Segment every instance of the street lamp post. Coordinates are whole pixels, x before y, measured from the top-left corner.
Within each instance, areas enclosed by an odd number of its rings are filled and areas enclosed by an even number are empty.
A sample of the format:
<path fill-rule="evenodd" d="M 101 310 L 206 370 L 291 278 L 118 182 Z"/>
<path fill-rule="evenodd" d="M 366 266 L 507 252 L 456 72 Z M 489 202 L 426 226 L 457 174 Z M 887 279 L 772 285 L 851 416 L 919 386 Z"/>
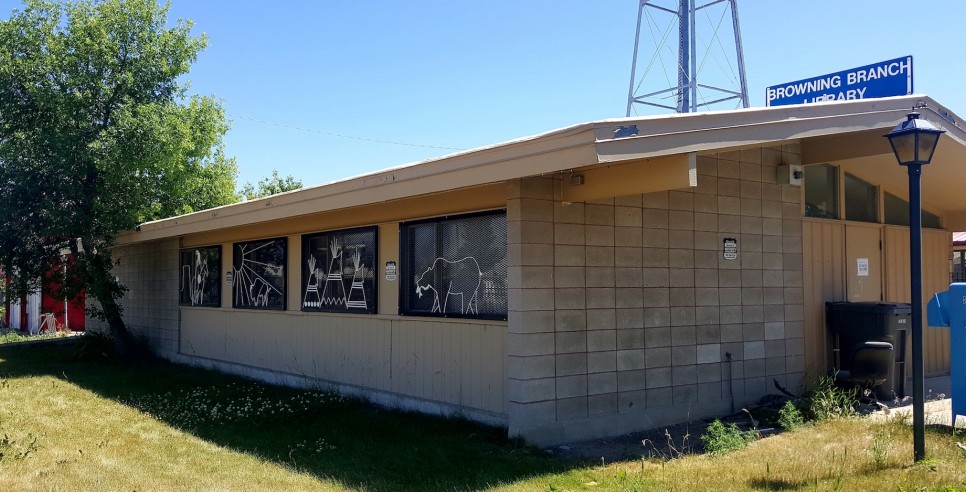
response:
<path fill-rule="evenodd" d="M 931 161 L 940 136 L 944 131 L 938 129 L 926 120 L 919 119 L 920 114 L 914 111 L 907 115 L 907 121 L 902 122 L 886 135 L 899 164 L 907 167 L 909 182 L 909 228 L 910 236 L 911 292 L 913 397 L 914 460 L 919 461 L 925 458 L 924 417 L 924 382 L 922 308 L 922 275 L 921 178 L 921 168 Z"/>

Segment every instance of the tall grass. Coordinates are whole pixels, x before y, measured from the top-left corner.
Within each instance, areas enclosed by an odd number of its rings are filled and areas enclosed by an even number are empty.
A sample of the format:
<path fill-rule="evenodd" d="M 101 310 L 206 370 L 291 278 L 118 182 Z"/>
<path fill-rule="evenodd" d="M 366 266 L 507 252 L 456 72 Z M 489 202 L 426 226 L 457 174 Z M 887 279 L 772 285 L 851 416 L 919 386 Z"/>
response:
<path fill-rule="evenodd" d="M 832 419 L 788 433 L 753 441 L 747 447 L 721 455 L 690 455 L 668 460 L 644 459 L 610 463 L 566 461 L 505 437 L 505 431 L 461 421 L 386 411 L 329 393 L 273 387 L 214 373 L 160 363 L 125 365 L 100 357 L 75 358 L 76 349 L 68 346 L 41 347 L 12 344 L 0 348 L 0 490 L 258 490 L 471 491 L 792 490 L 932 490 L 944 487 L 966 488 L 966 452 L 956 444 L 966 442 L 966 435 L 935 426 L 927 428 L 927 464 L 913 464 L 911 429 L 899 421 L 872 421 L 860 418 Z M 641 457 L 649 453 L 643 443 L 639 450 Z"/>

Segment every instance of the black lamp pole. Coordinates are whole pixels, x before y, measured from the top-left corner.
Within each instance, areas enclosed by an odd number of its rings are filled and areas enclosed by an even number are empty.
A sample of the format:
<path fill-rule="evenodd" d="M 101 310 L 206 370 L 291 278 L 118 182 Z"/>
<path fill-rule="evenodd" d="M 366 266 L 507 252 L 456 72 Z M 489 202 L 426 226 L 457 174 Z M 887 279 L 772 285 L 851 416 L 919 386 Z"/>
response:
<path fill-rule="evenodd" d="M 919 114 L 914 111 L 908 115 L 907 121 L 901 123 L 887 135 L 899 164 L 907 167 L 909 179 L 909 194 L 911 295 L 913 391 L 914 460 L 919 461 L 925 458 L 924 414 L 924 375 L 922 309 L 922 238 L 921 215 L 921 170 L 923 165 L 928 164 L 931 160 L 940 136 L 944 131 L 938 129 L 927 121 L 919 119 Z"/>
<path fill-rule="evenodd" d="M 922 304 L 922 251 L 921 204 L 921 164 L 909 164 L 907 167 L 909 179 L 910 249 L 911 277 L 912 356 L 914 457 L 915 461 L 919 461 L 925 458 L 924 414 L 924 372 L 923 349 Z"/>

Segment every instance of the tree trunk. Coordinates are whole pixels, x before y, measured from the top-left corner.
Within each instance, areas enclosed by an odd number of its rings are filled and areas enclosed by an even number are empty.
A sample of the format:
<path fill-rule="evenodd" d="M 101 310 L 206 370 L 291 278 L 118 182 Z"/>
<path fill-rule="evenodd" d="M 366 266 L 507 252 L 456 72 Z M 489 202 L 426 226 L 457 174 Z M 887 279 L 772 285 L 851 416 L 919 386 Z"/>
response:
<path fill-rule="evenodd" d="M 112 296 L 109 295 L 102 299 L 97 298 L 102 307 L 104 316 L 109 328 L 110 334 L 114 342 L 115 350 L 115 354 L 122 359 L 129 359 L 134 357 L 136 352 L 136 343 L 133 336 L 122 319 L 120 307 Z"/>
<path fill-rule="evenodd" d="M 89 285 L 89 295 L 97 300 L 101 307 L 101 314 L 108 325 L 110 334 L 115 346 L 115 353 L 120 359 L 133 359 L 137 351 L 137 344 L 132 334 L 128 329 L 122 317 L 122 308 L 116 300 L 122 296 L 123 289 L 112 276 L 110 267 L 113 263 L 109 255 L 102 252 L 90 254 Z"/>

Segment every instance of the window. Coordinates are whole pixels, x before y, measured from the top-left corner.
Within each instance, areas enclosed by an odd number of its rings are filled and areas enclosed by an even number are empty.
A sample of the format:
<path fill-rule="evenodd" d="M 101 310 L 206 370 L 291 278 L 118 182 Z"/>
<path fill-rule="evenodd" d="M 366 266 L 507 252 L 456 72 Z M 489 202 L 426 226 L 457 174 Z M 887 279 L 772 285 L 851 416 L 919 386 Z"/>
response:
<path fill-rule="evenodd" d="M 850 221 L 871 222 L 878 222 L 878 211 L 877 188 L 873 185 L 862 180 L 850 174 L 845 174 L 845 219 Z"/>
<path fill-rule="evenodd" d="M 302 291 L 301 310 L 306 311 L 349 312 L 374 314 L 376 310 L 376 287 L 375 276 L 377 256 L 376 251 L 376 227 L 328 232 L 302 236 L 302 270 L 301 285 Z"/>
<path fill-rule="evenodd" d="M 921 224 L 923 228 L 940 229 L 942 228 L 941 220 L 940 217 L 925 210 L 921 210 Z"/>
<path fill-rule="evenodd" d="M 884 193 L 884 222 L 888 224 L 905 226 L 909 226 L 909 206 L 908 202 L 889 193 Z"/>
<path fill-rule="evenodd" d="M 233 248 L 233 267 L 231 280 L 233 307 L 238 308 L 270 310 L 284 310 L 286 299 L 286 279 L 287 241 L 285 237 L 272 239 L 234 243 Z"/>
<path fill-rule="evenodd" d="M 906 226 L 910 226 L 909 211 L 909 204 L 908 202 L 889 193 L 884 193 L 884 209 L 885 216 L 884 221 L 886 224 Z M 925 210 L 921 210 L 921 224 L 923 228 L 942 229 L 940 217 Z"/>
<path fill-rule="evenodd" d="M 962 282 L 966 281 L 966 255 L 966 251 L 958 250 L 953 251 L 952 262 L 952 282 Z"/>
<path fill-rule="evenodd" d="M 507 247 L 505 211 L 476 214 L 450 217 L 400 224 L 400 313 L 410 315 L 455 317 L 489 319 L 507 319 Z"/>
<path fill-rule="evenodd" d="M 806 166 L 804 171 L 805 189 L 805 216 L 819 218 L 838 219 L 838 172 L 837 168 L 828 164 Z"/>
<path fill-rule="evenodd" d="M 220 281 L 221 273 L 221 246 L 216 246 L 180 250 L 180 304 L 185 305 L 209 307 L 221 307 L 221 285 Z"/>

